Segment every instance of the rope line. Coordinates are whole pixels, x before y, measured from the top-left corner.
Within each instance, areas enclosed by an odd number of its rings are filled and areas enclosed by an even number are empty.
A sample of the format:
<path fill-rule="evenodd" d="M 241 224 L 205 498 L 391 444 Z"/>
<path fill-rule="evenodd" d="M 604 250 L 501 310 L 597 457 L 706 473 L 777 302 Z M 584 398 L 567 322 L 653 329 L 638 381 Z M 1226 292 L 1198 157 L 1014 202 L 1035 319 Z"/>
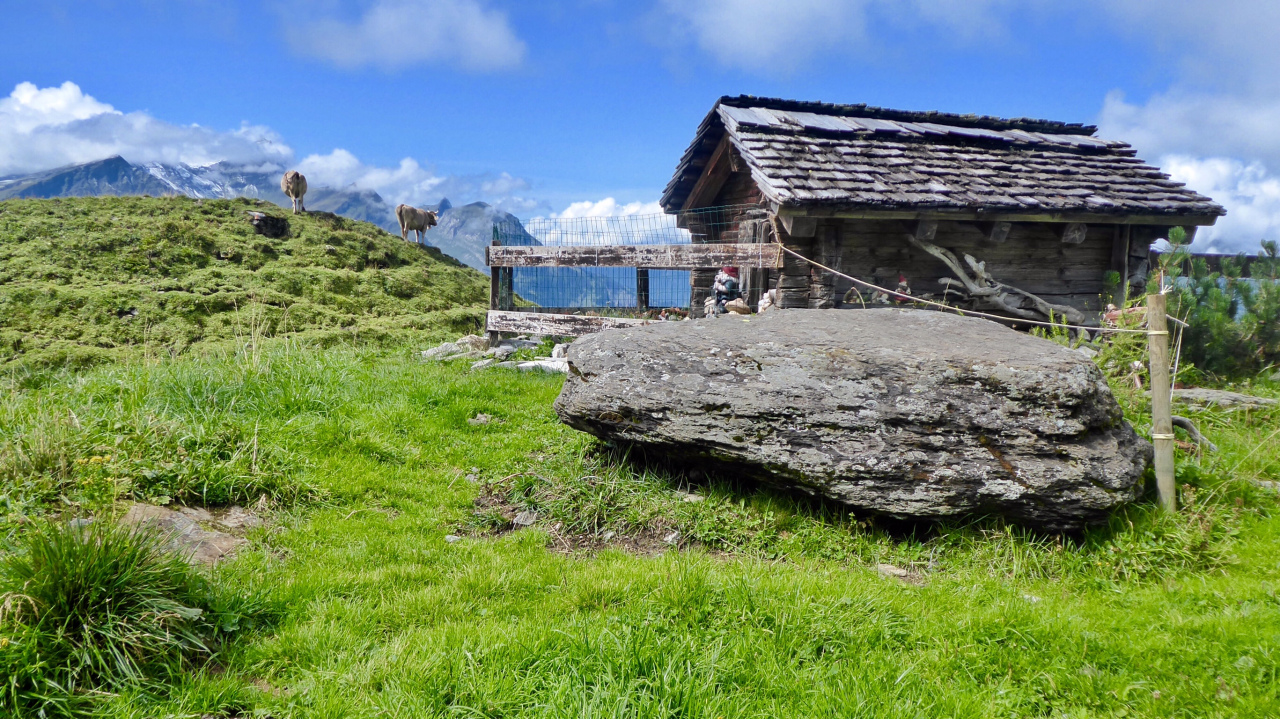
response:
<path fill-rule="evenodd" d="M 814 266 L 865 287 L 908 302 L 930 305 L 965 316 L 974 316 L 986 318 L 1001 322 L 1014 322 L 1061 329 L 1072 329 L 1093 332 L 1140 334 L 1148 333 L 1148 330 L 1080 326 L 1008 317 L 971 310 L 966 310 L 937 302 L 907 295 L 878 286 L 851 276 L 817 262 L 787 247 L 778 240 L 775 231 L 775 243 L 785 252 Z"/>

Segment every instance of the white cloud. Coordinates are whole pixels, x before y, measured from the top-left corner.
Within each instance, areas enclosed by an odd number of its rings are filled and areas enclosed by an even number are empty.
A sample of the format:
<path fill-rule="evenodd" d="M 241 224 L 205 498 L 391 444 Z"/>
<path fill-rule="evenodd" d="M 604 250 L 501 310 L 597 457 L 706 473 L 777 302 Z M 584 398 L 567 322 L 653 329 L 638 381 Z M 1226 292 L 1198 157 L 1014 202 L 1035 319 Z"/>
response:
<path fill-rule="evenodd" d="M 529 213 L 544 204 L 517 194 L 531 187 L 526 180 L 503 173 L 496 175 L 440 175 L 412 158 L 402 158 L 397 166 L 387 167 L 366 164 L 348 150 L 338 148 L 327 154 L 311 154 L 297 163 L 297 168 L 307 176 L 309 185 L 315 187 L 350 188 L 375 191 L 392 205 L 403 203 L 418 206 L 434 204 L 446 196 L 457 202 L 484 201 L 502 210 L 514 213 Z"/>
<path fill-rule="evenodd" d="M 368 165 L 347 149 L 337 148 L 326 154 L 310 154 L 294 164 L 295 153 L 271 128 L 245 123 L 237 130 L 219 131 L 195 125 L 184 126 L 168 123 L 141 112 L 123 113 L 83 92 L 75 83 L 67 82 L 58 87 L 39 88 L 30 83 L 20 83 L 8 97 L 0 98 L 0 177 L 23 174 L 120 155 L 132 163 L 154 162 L 202 166 L 224 161 L 256 172 L 276 172 L 293 166 L 307 175 L 310 187 L 355 188 L 375 191 L 390 203 L 434 204 L 444 196 L 461 203 L 483 200 L 503 210 L 527 214 L 547 205 L 521 195 L 531 189 L 527 180 L 507 174 L 443 175 L 407 156 L 393 166 Z"/>
<path fill-rule="evenodd" d="M 200 165 L 226 160 L 241 164 L 278 165 L 292 157 L 292 151 L 279 136 L 268 128 L 246 124 L 234 131 L 216 131 L 196 125 L 177 125 L 158 120 L 143 112 L 123 113 L 83 92 L 75 83 L 67 82 L 58 87 L 40 88 L 26 82 L 17 85 L 9 96 L 0 100 L 0 176 L 25 173 L 120 155 L 132 162 L 158 162 Z"/>
<path fill-rule="evenodd" d="M 662 0 L 662 5 L 673 24 L 673 35 L 684 40 L 690 39 L 724 65 L 773 74 L 794 71 L 818 55 L 830 53 L 870 53 L 884 44 L 879 34 L 869 29 L 874 22 L 887 22 L 897 31 L 917 25 L 938 26 L 947 29 L 954 41 L 965 42 L 1005 32 L 997 11 L 1029 2 L 1016 0 L 792 0 L 786 3 L 775 0 Z M 1029 0 L 1030 4 L 1040 5 L 1045 0 Z"/>
<path fill-rule="evenodd" d="M 1093 0 L 1096 7 L 1121 21 L 1116 27 L 1129 29 L 1133 34 L 1154 46 L 1157 51 L 1172 59 L 1178 66 L 1182 81 L 1217 91 L 1227 89 L 1233 94 L 1249 91 L 1280 89 L 1280 75 L 1272 71 L 1280 62 L 1280 4 L 1270 0 L 1215 0 L 1210 8 L 1204 0 Z"/>
<path fill-rule="evenodd" d="M 794 69 L 818 53 L 840 43 L 855 41 L 864 35 L 866 0 L 835 1 L 831 0 L 793 0 L 784 3 L 773 0 L 663 0 L 663 5 L 676 21 L 678 33 L 692 35 L 699 46 L 725 64 L 754 70 L 773 71 Z"/>
<path fill-rule="evenodd" d="M 1216 95 L 1176 89 L 1153 96 L 1141 105 L 1128 102 L 1120 91 L 1113 91 L 1106 96 L 1099 118 L 1100 135 L 1130 142 L 1142 154 L 1154 157 L 1170 154 L 1259 158 L 1280 167 L 1280 97 Z"/>
<path fill-rule="evenodd" d="M 1257 253 L 1261 239 L 1280 239 L 1280 178 L 1271 174 L 1261 162 L 1246 163 L 1236 159 L 1220 157 L 1204 158 L 1172 155 L 1161 158 L 1160 164 L 1173 178 L 1213 198 L 1227 208 L 1229 214 L 1211 227 L 1200 228 L 1193 246 L 1197 252 Z"/>
<path fill-rule="evenodd" d="M 374 66 L 390 70 L 420 64 L 451 64 L 470 71 L 484 72 L 508 69 L 521 65 L 526 49 L 511 27 L 504 13 L 486 8 L 481 0 L 378 0 L 355 21 L 346 21 L 331 17 L 295 24 L 293 18 L 287 21 L 286 35 L 293 48 L 301 54 L 326 60 L 345 68 Z M 314 6 L 299 6 L 296 12 L 315 12 Z"/>
<path fill-rule="evenodd" d="M 662 214 L 663 210 L 660 204 L 656 201 L 646 203 L 642 202 L 620 203 L 612 196 L 596 202 L 589 201 L 581 201 L 572 203 L 563 211 L 559 213 L 552 213 L 551 217 L 560 218 L 607 217 L 652 214 Z"/>
<path fill-rule="evenodd" d="M 1098 5 L 1151 44 L 1155 58 L 1177 68 L 1177 83 L 1139 103 L 1129 102 L 1118 90 L 1107 95 L 1099 116 L 1100 134 L 1132 143 L 1143 158 L 1156 160 L 1172 176 L 1223 205 L 1229 213 L 1213 227 L 1200 229 L 1195 246 L 1198 251 L 1257 252 L 1259 239 L 1280 239 L 1280 179 L 1268 168 L 1280 168 L 1280 75 L 1273 71 L 1280 62 L 1280 3 L 1263 0 L 1219 0 L 1209 12 L 1201 0 L 1115 0 Z"/>

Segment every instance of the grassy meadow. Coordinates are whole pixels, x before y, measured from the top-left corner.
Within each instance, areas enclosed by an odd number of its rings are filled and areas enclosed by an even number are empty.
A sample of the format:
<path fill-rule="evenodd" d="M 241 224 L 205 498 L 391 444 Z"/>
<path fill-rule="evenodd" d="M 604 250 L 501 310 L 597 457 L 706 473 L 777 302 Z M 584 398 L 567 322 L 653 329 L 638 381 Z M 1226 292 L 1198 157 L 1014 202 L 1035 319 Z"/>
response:
<path fill-rule="evenodd" d="M 96 716 L 475 717 L 969 717 L 1276 716 L 1280 631 L 1280 529 L 1274 496 L 1248 480 L 1280 480 L 1279 412 L 1196 415 L 1223 451 L 1204 457 L 1180 455 L 1185 510 L 1165 518 L 1140 504 L 1079 540 L 1044 537 L 991 522 L 934 528 L 891 525 L 713 477 L 693 477 L 637 465 L 558 423 L 551 409 L 561 378 L 420 363 L 407 349 L 319 348 L 280 342 L 266 348 L 63 372 L 30 389 L 11 384 L 0 406 L 0 471 L 10 543 L 39 515 L 108 514 L 119 499 L 222 503 L 268 497 L 270 525 L 254 533 L 252 549 L 213 571 L 219 585 L 275 610 L 265 628 L 241 632 L 162 681 L 115 689 L 88 707 Z M 509 532 L 513 510 L 537 511 L 535 527 Z M 902 579 L 877 572 L 878 563 L 906 569 Z M 494 417 L 488 425 L 467 422 L 480 413 Z M 1270 384 L 1250 391 L 1280 396 Z"/>
<path fill-rule="evenodd" d="M 799 717 L 1280 717 L 1280 524 L 1273 482 L 1280 482 L 1280 409 L 1186 411 L 1221 449 L 1213 455 L 1179 449 L 1182 511 L 1162 516 L 1148 498 L 1080 537 L 1045 536 L 990 520 L 948 525 L 911 525 L 854 515 L 834 506 L 636 459 L 559 424 L 551 408 L 562 378 L 421 362 L 416 352 L 477 327 L 488 289 L 480 274 L 370 226 L 319 213 L 294 217 L 291 237 L 271 241 L 251 233 L 243 214 L 260 203 L 175 198 L 91 198 L 0 203 L 0 716 L 145 718 L 622 717 L 709 719 Z M 130 502 L 253 507 L 266 521 L 236 558 L 209 570 L 188 570 L 138 536 L 110 529 Z M 1097 356 L 1138 431 L 1147 435 L 1147 401 L 1128 375 L 1142 339 L 1122 337 Z M 1259 378 L 1232 388 L 1280 399 L 1275 378 Z"/>
<path fill-rule="evenodd" d="M 322 346 L 337 343 L 393 343 L 435 332 L 453 335 L 480 327 L 489 295 L 486 277 L 431 248 L 403 241 L 368 223 L 352 221 L 329 213 L 294 215 L 270 203 L 250 199 L 196 200 L 186 197 L 88 197 L 0 202 L 0 367 L 14 366 L 37 374 L 48 367 L 82 367 L 137 356 L 172 356 L 242 343 L 250 336 L 289 335 Z M 255 234 L 246 214 L 249 210 L 289 218 L 290 236 L 274 239 Z"/>

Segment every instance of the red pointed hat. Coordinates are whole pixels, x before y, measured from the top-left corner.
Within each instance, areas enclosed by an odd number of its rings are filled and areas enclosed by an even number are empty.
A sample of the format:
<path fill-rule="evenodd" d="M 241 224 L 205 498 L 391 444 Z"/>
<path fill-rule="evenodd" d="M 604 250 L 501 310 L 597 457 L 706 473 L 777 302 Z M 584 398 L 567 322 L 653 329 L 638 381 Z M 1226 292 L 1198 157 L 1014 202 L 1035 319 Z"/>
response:
<path fill-rule="evenodd" d="M 738 271 L 736 267 L 726 266 L 722 268 L 722 272 L 736 278 L 738 275 Z"/>

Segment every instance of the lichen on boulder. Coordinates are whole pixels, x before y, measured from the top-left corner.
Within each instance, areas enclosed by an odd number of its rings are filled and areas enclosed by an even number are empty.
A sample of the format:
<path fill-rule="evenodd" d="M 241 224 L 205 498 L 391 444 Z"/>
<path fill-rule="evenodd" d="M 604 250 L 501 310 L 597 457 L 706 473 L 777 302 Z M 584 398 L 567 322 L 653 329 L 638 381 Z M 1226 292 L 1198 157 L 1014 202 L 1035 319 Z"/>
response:
<path fill-rule="evenodd" d="M 939 519 L 992 514 L 1052 531 L 1070 531 L 1104 520 L 1111 509 L 1137 498 L 1152 449 L 1126 422 L 1098 367 L 1075 351 L 986 320 L 924 310 L 874 309 L 866 310 L 784 310 L 750 318 L 657 324 L 612 330 L 578 339 L 568 350 L 569 377 L 554 407 L 564 423 L 607 440 L 638 446 L 676 462 L 703 466 L 842 502 L 854 508 L 901 518 Z"/>

